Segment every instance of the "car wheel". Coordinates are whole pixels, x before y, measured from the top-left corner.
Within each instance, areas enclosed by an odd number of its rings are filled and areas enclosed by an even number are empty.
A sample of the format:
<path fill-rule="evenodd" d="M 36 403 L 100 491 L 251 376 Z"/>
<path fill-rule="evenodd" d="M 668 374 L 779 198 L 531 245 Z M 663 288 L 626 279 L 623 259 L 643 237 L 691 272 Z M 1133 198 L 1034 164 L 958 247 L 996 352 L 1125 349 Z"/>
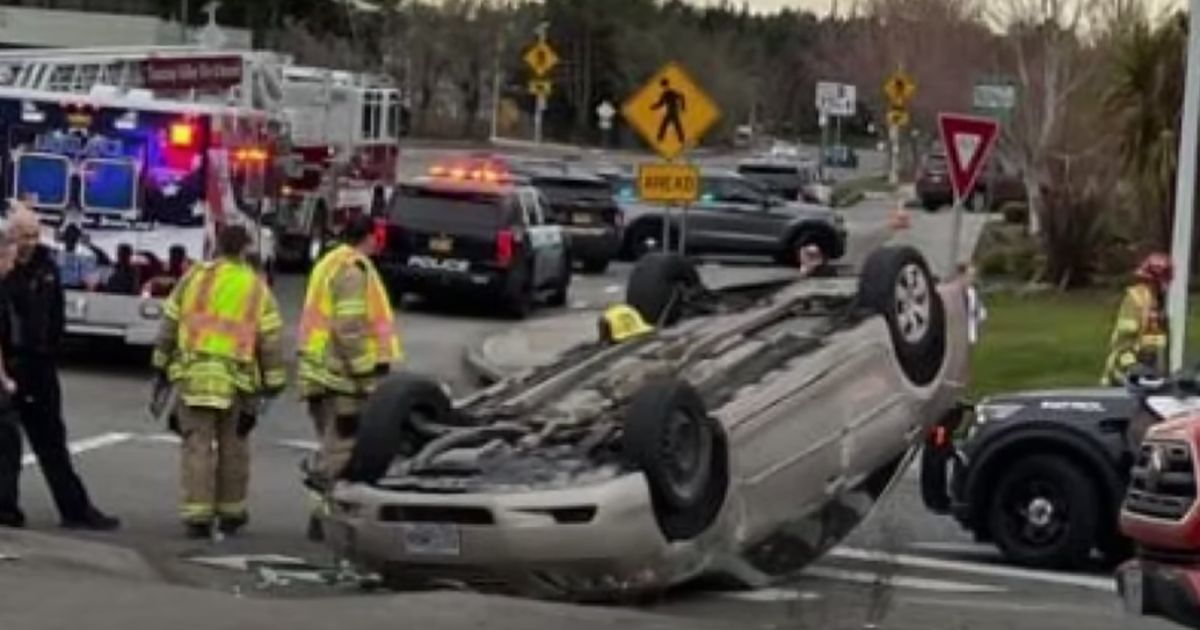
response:
<path fill-rule="evenodd" d="M 606 258 L 594 258 L 592 259 L 584 259 L 581 263 L 583 271 L 592 274 L 602 274 L 609 268 L 610 260 Z"/>
<path fill-rule="evenodd" d="M 879 248 L 869 256 L 863 267 L 858 294 L 858 302 L 863 308 L 885 317 L 899 363 L 907 378 L 916 385 L 923 386 L 933 381 L 944 363 L 946 347 L 945 311 L 933 277 L 925 260 L 917 250 L 908 246 Z"/>
<path fill-rule="evenodd" d="M 639 260 L 649 254 L 662 252 L 662 225 L 643 222 L 634 226 L 628 233 L 626 237 L 626 247 L 629 257 L 633 260 Z M 670 235 L 672 242 L 674 237 Z"/>
<path fill-rule="evenodd" d="M 555 289 L 548 298 L 547 302 L 550 306 L 559 307 L 565 306 L 568 303 L 569 297 L 570 286 L 572 278 L 572 262 L 569 256 L 564 256 L 563 261 L 563 266 L 560 270 L 560 275 Z"/>
<path fill-rule="evenodd" d="M 649 485 L 655 516 L 667 540 L 684 540 L 693 538 L 707 529 L 715 520 L 724 501 L 729 481 L 726 438 L 720 423 L 708 415 L 701 397 L 691 385 L 679 379 L 668 377 L 647 383 L 634 395 L 627 410 L 622 445 L 624 456 L 645 475 Z"/>
<path fill-rule="evenodd" d="M 446 424 L 451 412 L 451 404 L 446 394 L 439 384 L 425 377 L 408 373 L 398 373 L 382 381 L 368 399 L 361 414 L 354 449 L 342 476 L 347 480 L 358 483 L 374 483 L 383 477 L 397 457 L 414 455 L 430 436 L 422 434 L 416 427 Z"/>
<path fill-rule="evenodd" d="M 931 213 L 939 210 L 942 205 L 931 200 L 921 200 L 921 205 L 926 211 Z"/>
<path fill-rule="evenodd" d="M 988 512 L 988 527 L 998 546 L 1006 557 L 1020 564 L 1039 568 L 1072 569 L 1085 566 L 1095 542 L 1098 529 L 1097 493 L 1088 476 L 1068 460 L 1059 457 L 1039 455 L 1026 458 L 1011 464 L 995 486 Z"/>
<path fill-rule="evenodd" d="M 802 250 L 809 245 L 816 245 L 821 251 L 823 257 L 828 261 L 831 257 L 830 248 L 822 243 L 822 239 L 816 234 L 812 232 L 799 232 L 788 243 L 784 250 L 776 258 L 779 264 L 799 267 L 801 258 L 800 255 Z"/>
<path fill-rule="evenodd" d="M 510 272 L 504 298 L 505 311 L 509 317 L 520 320 L 526 318 L 531 312 L 533 308 L 534 297 L 532 284 L 530 280 L 530 274 L 523 266 Z"/>
<path fill-rule="evenodd" d="M 684 303 L 689 293 L 703 286 L 694 266 L 685 258 L 676 254 L 655 253 L 646 256 L 637 263 L 632 271 L 627 285 L 625 302 L 636 310 L 649 324 L 669 326 L 675 324 L 682 316 Z"/>

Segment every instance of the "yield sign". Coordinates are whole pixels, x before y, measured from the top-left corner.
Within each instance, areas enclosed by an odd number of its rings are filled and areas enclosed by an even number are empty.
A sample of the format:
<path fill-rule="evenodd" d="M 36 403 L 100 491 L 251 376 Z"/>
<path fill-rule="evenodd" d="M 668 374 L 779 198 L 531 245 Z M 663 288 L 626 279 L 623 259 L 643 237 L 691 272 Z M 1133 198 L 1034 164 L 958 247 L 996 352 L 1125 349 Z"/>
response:
<path fill-rule="evenodd" d="M 942 113 L 939 117 L 939 125 L 942 142 L 946 153 L 949 173 L 956 201 L 960 201 L 969 195 L 973 189 L 984 164 L 987 160 L 999 136 L 1000 125 L 993 119 L 956 114 Z"/>

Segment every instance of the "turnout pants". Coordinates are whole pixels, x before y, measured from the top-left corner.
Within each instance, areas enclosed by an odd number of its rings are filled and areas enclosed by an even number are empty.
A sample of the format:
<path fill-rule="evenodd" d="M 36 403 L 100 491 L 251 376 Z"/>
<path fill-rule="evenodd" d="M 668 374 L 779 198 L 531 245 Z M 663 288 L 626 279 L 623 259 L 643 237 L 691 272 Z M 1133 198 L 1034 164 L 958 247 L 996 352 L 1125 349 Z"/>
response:
<path fill-rule="evenodd" d="M 181 405 L 178 413 L 182 444 L 181 484 L 183 496 L 181 508 L 182 519 L 188 524 L 208 524 L 218 517 L 229 518 L 243 518 L 247 516 L 247 497 L 250 468 L 249 437 L 238 436 L 238 420 L 242 407 L 236 403 L 228 410 Z"/>
<path fill-rule="evenodd" d="M 318 464 L 318 471 L 326 487 L 330 487 L 344 469 L 350 458 L 354 447 L 359 417 L 365 402 L 365 398 L 356 396 L 333 394 L 329 394 L 309 400 L 309 409 L 320 444 L 320 458 Z"/>

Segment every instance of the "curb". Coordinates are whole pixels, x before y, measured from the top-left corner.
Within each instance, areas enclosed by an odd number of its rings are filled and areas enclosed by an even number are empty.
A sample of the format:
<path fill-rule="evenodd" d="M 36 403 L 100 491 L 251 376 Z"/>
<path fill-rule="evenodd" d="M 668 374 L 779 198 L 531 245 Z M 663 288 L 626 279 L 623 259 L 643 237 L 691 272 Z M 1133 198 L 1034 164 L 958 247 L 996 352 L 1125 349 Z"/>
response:
<path fill-rule="evenodd" d="M 502 380 L 504 373 L 502 369 L 489 361 L 485 356 L 484 348 L 488 340 L 492 338 L 495 333 L 486 335 L 467 346 L 463 353 L 463 363 L 468 373 L 483 386 L 487 386 Z"/>

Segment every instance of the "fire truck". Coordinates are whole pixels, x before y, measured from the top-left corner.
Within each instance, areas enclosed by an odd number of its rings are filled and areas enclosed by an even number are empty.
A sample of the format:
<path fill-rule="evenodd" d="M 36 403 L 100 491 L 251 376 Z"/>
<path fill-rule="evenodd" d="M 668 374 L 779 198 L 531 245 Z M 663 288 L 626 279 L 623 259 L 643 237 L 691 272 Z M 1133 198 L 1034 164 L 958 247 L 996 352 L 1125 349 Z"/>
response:
<path fill-rule="evenodd" d="M 283 179 L 272 224 L 277 228 L 279 260 L 301 268 L 312 262 L 350 217 L 363 212 L 377 214 L 383 210 L 396 183 L 403 110 L 399 91 L 389 78 L 377 75 L 299 66 L 289 66 L 283 69 L 283 108 L 288 121 L 288 148 L 281 151 Z"/>
<path fill-rule="evenodd" d="M 43 220 L 43 241 L 57 256 L 66 290 L 66 328 L 69 335 L 115 338 L 133 346 L 152 346 L 162 313 L 161 302 L 189 264 L 208 257 L 217 225 L 239 223 L 251 227 L 259 260 L 269 272 L 274 262 L 274 237 L 262 222 L 278 139 L 286 123 L 279 109 L 284 58 L 267 52 L 214 50 L 198 46 L 27 50 L 0 53 L 0 185 L 11 209 L 19 201 L 37 211 Z"/>

